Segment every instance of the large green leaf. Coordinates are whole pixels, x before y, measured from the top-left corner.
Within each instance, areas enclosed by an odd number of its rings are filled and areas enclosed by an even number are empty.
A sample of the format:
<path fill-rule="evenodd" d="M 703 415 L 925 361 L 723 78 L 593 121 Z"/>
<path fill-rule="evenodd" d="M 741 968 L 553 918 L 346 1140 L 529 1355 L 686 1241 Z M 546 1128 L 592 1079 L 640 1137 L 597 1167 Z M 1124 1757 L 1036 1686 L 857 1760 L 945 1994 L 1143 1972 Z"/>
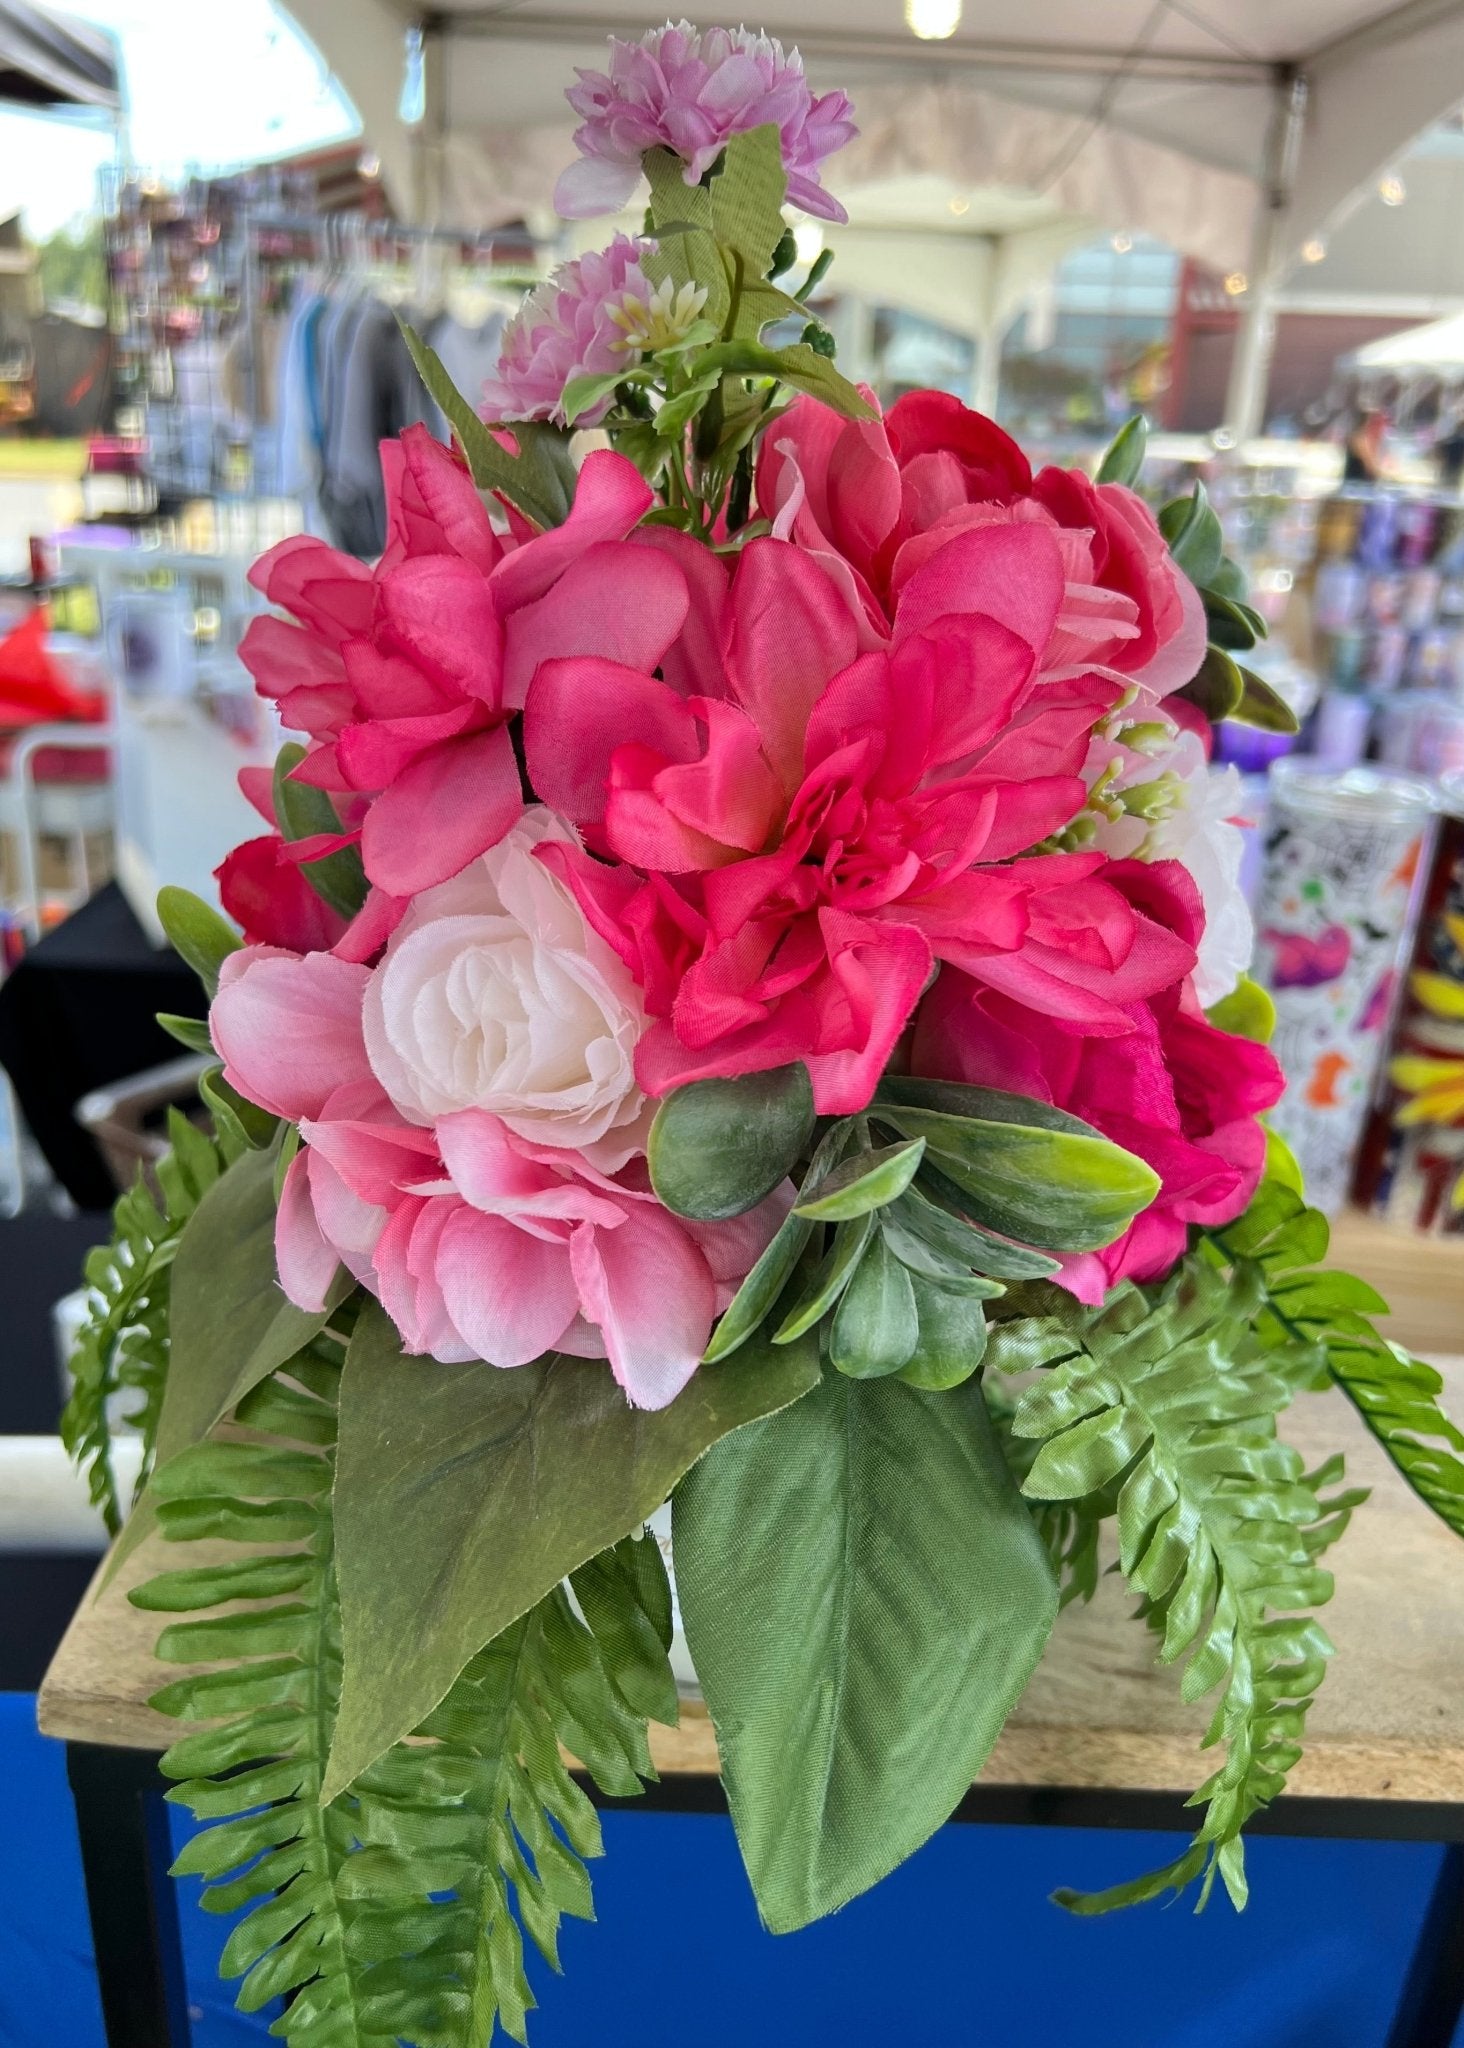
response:
<path fill-rule="evenodd" d="M 224 960 L 243 945 L 239 934 L 208 904 L 186 889 L 169 884 L 158 891 L 157 914 L 168 939 L 185 963 L 195 971 L 210 997 L 216 993 L 219 971 Z"/>
<path fill-rule="evenodd" d="M 342 1381 L 335 1509 L 345 1668 L 326 1796 L 341 1790 L 437 1705 L 471 1657 L 581 1565 L 640 1526 L 710 1444 L 806 1394 L 818 1378 L 816 1343 L 773 1348 L 756 1339 L 733 1362 L 699 1371 L 676 1401 L 658 1413 L 632 1409 L 604 1362 L 555 1356 L 512 1370 L 403 1356 L 395 1329 L 383 1311 L 367 1302 L 356 1324 Z"/>
<path fill-rule="evenodd" d="M 673 1505 L 677 1581 L 686 1634 L 716 1728 L 732 1815 L 763 1918 L 774 1931 L 792 1931 L 843 1905 L 887 1874 L 947 1819 L 983 1763 L 1038 1660 L 1056 1612 L 1057 1590 L 1045 1549 L 1000 1454 L 978 1385 L 930 1394 L 891 1379 L 856 1384 L 832 1373 L 807 1400 L 718 1444 L 678 1487 Z"/>
<path fill-rule="evenodd" d="M 1123 426 L 1105 452 L 1096 474 L 1098 484 L 1115 483 L 1131 487 L 1136 484 L 1144 462 L 1148 433 L 1148 421 L 1142 413 L 1135 413 Z"/>
<path fill-rule="evenodd" d="M 798 1063 L 764 1072 L 692 1082 L 672 1091 L 662 1102 L 653 1121 L 648 1147 L 648 1162 L 653 1185 L 660 1200 L 676 1214 L 701 1220 L 725 1220 L 745 1213 L 772 1192 L 788 1174 L 806 1148 L 816 1122 L 808 1068 Z"/>

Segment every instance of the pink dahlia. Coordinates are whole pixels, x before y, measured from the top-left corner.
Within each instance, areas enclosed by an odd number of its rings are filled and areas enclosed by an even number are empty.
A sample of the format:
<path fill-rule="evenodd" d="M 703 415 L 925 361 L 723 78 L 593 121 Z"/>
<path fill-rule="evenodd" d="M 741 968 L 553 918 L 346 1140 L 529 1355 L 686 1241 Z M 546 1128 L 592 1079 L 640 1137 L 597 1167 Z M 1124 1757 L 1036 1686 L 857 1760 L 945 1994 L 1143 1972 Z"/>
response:
<path fill-rule="evenodd" d="M 907 583 L 960 535 L 979 524 L 1012 523 L 1045 526 L 1062 550 L 1066 591 L 1041 666 L 1051 672 L 1093 667 L 1136 681 L 1151 700 L 1191 681 L 1203 661 L 1207 628 L 1199 596 L 1173 560 L 1146 503 L 1122 485 L 1095 485 L 1082 473 L 1047 467 L 1035 475 L 1019 446 L 996 424 L 945 393 L 922 391 L 904 396 L 881 420 L 849 422 L 807 397 L 797 401 L 764 442 L 758 470 L 759 503 L 775 529 L 815 554 L 865 617 L 870 635 L 886 637 Z"/>
<path fill-rule="evenodd" d="M 706 296 L 682 294 L 679 306 L 669 303 L 665 288 L 658 292 L 642 270 L 642 258 L 655 253 L 655 242 L 618 234 L 607 248 L 564 263 L 530 294 L 506 329 L 497 375 L 483 387 L 483 411 L 489 420 L 551 420 L 567 424 L 562 402 L 567 385 L 577 377 L 608 375 L 635 367 L 645 346 L 670 337 L 678 312 L 690 316 Z M 578 426 L 597 425 L 612 403 L 608 395 L 597 407 L 578 416 Z"/>
<path fill-rule="evenodd" d="M 620 866 L 608 867 L 561 845 L 539 852 L 575 888 L 587 916 L 633 970 L 653 1021 L 637 1050 L 637 1078 L 652 1096 L 682 1082 L 805 1061 L 822 1114 L 863 1109 L 938 960 L 950 961 L 984 983 L 1099 1034 L 1129 1031 L 1128 1007 L 1190 971 L 1193 945 L 1109 884 L 1101 854 L 1017 858 L 1063 828 L 1087 800 L 1082 773 L 1092 727 L 1123 695 L 1122 683 L 1090 673 L 1049 680 L 1038 667 L 1065 598 L 1061 549 L 1045 526 L 1001 524 L 969 531 L 911 578 L 891 645 L 860 654 L 858 621 L 814 560 L 786 542 L 756 538 L 741 553 L 721 620 L 721 665 L 686 692 L 652 673 L 593 658 L 546 662 L 531 685 L 524 718 L 527 759 L 535 787 Z"/>
<path fill-rule="evenodd" d="M 848 215 L 819 183 L 821 162 L 855 135 L 848 96 L 837 91 L 813 98 L 797 50 L 786 54 L 778 41 L 742 29 L 699 32 L 684 20 L 647 33 L 637 44 L 612 37 L 609 73 L 579 70 L 580 83 L 565 95 L 583 123 L 574 136 L 581 158 L 561 175 L 554 199 L 561 216 L 574 219 L 621 211 L 631 199 L 646 151 L 660 145 L 684 160 L 686 184 L 698 184 L 731 137 L 768 124 L 779 128 L 789 203 L 809 213 L 842 223 Z"/>
<path fill-rule="evenodd" d="M 650 550 L 627 540 L 653 499 L 632 463 L 609 450 L 590 454 L 579 475 L 573 508 L 563 526 L 538 535 L 520 523 L 513 537 L 498 535 L 465 469 L 420 428 L 383 450 L 390 496 L 389 547 L 374 568 L 303 535 L 281 543 L 257 563 L 250 580 L 292 619 L 265 616 L 252 622 L 240 650 L 261 694 L 275 700 L 284 726 L 306 734 L 310 748 L 294 777 L 335 795 L 344 830 L 337 836 L 301 844 L 312 857 L 358 841 L 368 878 L 385 897 L 399 901 L 452 875 L 502 837 L 523 809 L 521 784 L 507 725 L 541 659 L 589 652 L 656 664 L 681 631 L 688 609 L 687 580 L 664 545 Z"/>
<path fill-rule="evenodd" d="M 1246 1208 L 1264 1168 L 1265 1134 L 1258 1117 L 1276 1102 L 1284 1085 L 1281 1071 L 1268 1049 L 1220 1030 L 1206 1020 L 1187 973 L 1174 971 L 1146 996 L 1127 1005 L 1123 1032 L 1095 1036 L 1083 1021 L 1032 1004 L 1021 996 L 946 967 L 920 1006 L 911 1054 L 916 1072 L 1016 1092 L 1073 1112 L 1150 1165 L 1161 1178 L 1161 1193 L 1121 1237 L 1103 1250 L 1066 1259 L 1061 1278 L 1080 1300 L 1097 1304 L 1117 1281 L 1159 1279 L 1185 1253 L 1189 1225 L 1224 1225 Z M 1199 945 L 1204 923 L 1198 890 L 1178 861 L 1109 863 L 1107 884 L 1141 914 L 1191 948 Z"/>

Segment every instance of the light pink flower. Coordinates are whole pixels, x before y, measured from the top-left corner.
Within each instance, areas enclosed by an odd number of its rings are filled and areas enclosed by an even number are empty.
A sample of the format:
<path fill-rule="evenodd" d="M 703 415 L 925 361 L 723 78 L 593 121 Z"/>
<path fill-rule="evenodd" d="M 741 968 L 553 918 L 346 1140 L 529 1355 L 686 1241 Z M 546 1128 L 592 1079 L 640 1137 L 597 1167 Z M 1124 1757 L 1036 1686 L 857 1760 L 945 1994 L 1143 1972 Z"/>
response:
<path fill-rule="evenodd" d="M 230 1082 L 252 1100 L 299 1123 L 303 1146 L 286 1174 L 276 1225 L 277 1264 L 284 1292 L 302 1308 L 320 1308 L 340 1264 L 380 1299 L 410 1353 L 512 1368 L 554 1349 L 589 1358 L 606 1357 L 633 1405 L 656 1409 L 673 1400 L 697 1366 L 717 1315 L 770 1239 L 787 1206 L 787 1191 L 730 1224 L 694 1225 L 673 1217 L 653 1196 L 639 1157 L 611 1176 L 562 1143 L 536 1143 L 482 1108 L 457 1109 L 428 1125 L 403 1116 L 374 1069 L 361 1021 L 377 971 L 321 951 L 304 956 L 254 946 L 226 961 L 210 1019 Z"/>
<path fill-rule="evenodd" d="M 830 220 L 845 221 L 846 211 L 823 189 L 818 175 L 822 161 L 855 135 L 849 99 L 840 91 L 813 98 L 797 50 L 785 54 L 780 42 L 744 29 L 699 32 L 684 20 L 647 33 L 637 44 L 612 37 L 609 73 L 580 69 L 579 84 L 565 95 L 584 122 L 574 137 L 581 159 L 561 175 L 554 200 L 560 214 L 571 220 L 620 211 L 631 200 L 645 151 L 660 145 L 684 160 L 686 184 L 698 184 L 731 137 L 768 124 L 779 127 L 789 204 Z"/>
<path fill-rule="evenodd" d="M 633 368 L 641 353 L 629 337 L 655 292 L 641 265 L 642 257 L 655 253 L 655 242 L 618 234 L 607 248 L 561 264 L 527 298 L 506 329 L 496 378 L 489 380 L 482 393 L 483 415 L 492 421 L 551 420 L 566 424 L 562 401 L 567 385 L 578 376 L 600 376 Z M 584 427 L 597 425 L 611 405 L 609 396 L 575 422 Z"/>

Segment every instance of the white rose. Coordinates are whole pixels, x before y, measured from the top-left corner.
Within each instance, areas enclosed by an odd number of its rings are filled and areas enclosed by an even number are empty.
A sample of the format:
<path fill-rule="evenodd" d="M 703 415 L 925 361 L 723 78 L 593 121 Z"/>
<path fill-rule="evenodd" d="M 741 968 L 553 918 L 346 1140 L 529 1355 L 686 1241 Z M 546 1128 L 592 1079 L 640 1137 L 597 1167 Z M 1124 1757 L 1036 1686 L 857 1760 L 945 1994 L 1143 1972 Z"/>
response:
<path fill-rule="evenodd" d="M 602 1171 L 614 1172 L 644 1147 L 651 1109 L 635 1082 L 632 1056 L 647 1023 L 638 988 L 616 953 L 589 928 L 571 893 L 534 855 L 533 847 L 549 838 L 574 844 L 570 829 L 548 809 L 534 805 L 497 846 L 449 881 L 417 895 L 367 986 L 364 1011 L 365 1047 L 378 1080 L 407 1120 L 426 1125 L 459 1110 L 489 1111 L 528 1142 L 585 1151 Z"/>

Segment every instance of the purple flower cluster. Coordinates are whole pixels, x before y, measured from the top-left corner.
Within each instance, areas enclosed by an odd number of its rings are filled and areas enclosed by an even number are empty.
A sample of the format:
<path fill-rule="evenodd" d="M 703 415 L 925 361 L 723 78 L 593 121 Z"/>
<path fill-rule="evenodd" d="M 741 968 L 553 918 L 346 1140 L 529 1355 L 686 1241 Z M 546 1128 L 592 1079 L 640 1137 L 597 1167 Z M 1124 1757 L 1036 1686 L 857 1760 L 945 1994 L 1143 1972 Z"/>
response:
<path fill-rule="evenodd" d="M 731 137 L 770 123 L 780 130 L 789 204 L 832 221 L 846 220 L 845 210 L 819 183 L 821 162 L 855 136 L 850 101 L 841 90 L 813 98 L 797 50 L 785 54 L 780 42 L 744 29 L 698 31 L 685 21 L 650 32 L 636 44 L 612 38 L 609 73 L 583 70 L 566 96 L 583 123 L 574 137 L 582 156 L 558 180 L 554 203 L 565 218 L 585 218 L 618 211 L 632 198 L 645 150 L 661 145 L 683 159 L 687 184 L 697 184 Z"/>

